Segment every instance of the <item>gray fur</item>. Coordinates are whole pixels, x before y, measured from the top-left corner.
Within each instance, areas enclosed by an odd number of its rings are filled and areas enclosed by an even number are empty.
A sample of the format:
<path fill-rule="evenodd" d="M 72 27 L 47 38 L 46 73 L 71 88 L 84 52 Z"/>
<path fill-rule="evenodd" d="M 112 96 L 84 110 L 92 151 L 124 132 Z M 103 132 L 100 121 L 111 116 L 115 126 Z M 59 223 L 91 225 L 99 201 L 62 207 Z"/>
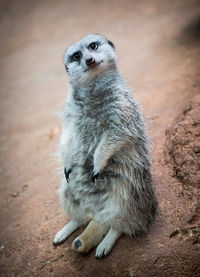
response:
<path fill-rule="evenodd" d="M 68 96 L 64 114 L 64 123 L 61 141 L 61 151 L 65 168 L 72 169 L 68 183 L 64 177 L 60 190 L 60 198 L 65 211 L 72 220 L 84 225 L 93 219 L 113 229 L 131 236 L 143 231 L 147 231 L 147 227 L 153 220 L 157 205 L 152 183 L 150 154 L 148 141 L 142 116 L 136 100 L 132 98 L 132 93 L 121 76 L 117 67 L 117 59 L 114 47 L 104 36 L 90 34 L 71 46 L 66 52 L 64 58 L 66 67 L 70 77 L 72 89 Z M 89 70 L 85 61 L 92 56 L 99 65 Z M 79 61 L 72 61 L 71 56 L 77 51 L 81 51 L 81 57 Z M 88 45 L 97 40 L 99 44 L 96 50 L 88 49 Z M 92 183 L 92 174 L 99 174 L 98 178 Z"/>

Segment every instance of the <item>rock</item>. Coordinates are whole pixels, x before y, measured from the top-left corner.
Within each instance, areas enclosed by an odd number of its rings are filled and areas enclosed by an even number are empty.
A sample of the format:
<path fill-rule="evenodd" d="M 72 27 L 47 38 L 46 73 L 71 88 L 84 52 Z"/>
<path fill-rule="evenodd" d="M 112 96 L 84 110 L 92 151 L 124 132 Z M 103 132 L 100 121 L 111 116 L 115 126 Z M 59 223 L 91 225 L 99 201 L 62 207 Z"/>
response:
<path fill-rule="evenodd" d="M 22 188 L 23 192 L 28 188 L 28 184 L 24 184 Z"/>
<path fill-rule="evenodd" d="M 187 187 L 190 185 L 196 187 L 200 187 L 200 155 L 199 157 L 200 149 L 200 96 L 198 95 L 192 100 L 188 106 L 183 112 L 173 127 L 166 132 L 166 143 L 167 151 L 166 151 L 169 155 L 170 162 L 172 163 L 174 174 L 176 176 L 182 181 L 185 187 Z"/>
<path fill-rule="evenodd" d="M 197 154 L 200 153 L 200 145 L 197 145 L 193 147 L 193 152 Z"/>
<path fill-rule="evenodd" d="M 18 197 L 19 195 L 19 193 L 18 192 L 14 192 L 9 195 L 12 196 L 14 198 Z"/>

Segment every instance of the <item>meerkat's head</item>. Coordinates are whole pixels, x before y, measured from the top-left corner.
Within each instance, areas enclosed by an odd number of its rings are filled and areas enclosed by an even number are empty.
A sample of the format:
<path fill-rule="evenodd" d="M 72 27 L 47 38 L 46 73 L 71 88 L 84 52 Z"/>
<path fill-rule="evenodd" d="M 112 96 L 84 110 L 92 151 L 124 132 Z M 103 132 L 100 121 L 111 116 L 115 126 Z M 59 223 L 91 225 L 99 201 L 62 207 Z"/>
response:
<path fill-rule="evenodd" d="M 71 81 L 73 85 L 83 85 L 84 83 L 88 83 L 100 73 L 108 71 L 116 66 L 117 58 L 115 52 L 114 44 L 103 36 L 94 34 L 89 34 L 78 42 L 70 46 L 65 53 L 64 57 L 64 61 L 66 69 L 70 76 Z"/>

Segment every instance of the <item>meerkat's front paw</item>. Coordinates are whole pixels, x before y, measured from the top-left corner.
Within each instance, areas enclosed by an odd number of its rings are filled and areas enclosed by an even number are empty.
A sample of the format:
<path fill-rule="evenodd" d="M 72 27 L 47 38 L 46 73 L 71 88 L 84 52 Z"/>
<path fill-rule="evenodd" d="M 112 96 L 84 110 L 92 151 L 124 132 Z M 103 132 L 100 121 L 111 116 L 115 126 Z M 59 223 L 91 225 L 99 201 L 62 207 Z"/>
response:
<path fill-rule="evenodd" d="M 53 245 L 56 245 L 62 242 L 68 238 L 73 232 L 81 226 L 81 224 L 82 223 L 78 222 L 71 220 L 68 224 L 63 227 L 55 236 L 54 240 L 53 241 Z"/>
<path fill-rule="evenodd" d="M 64 171 L 65 177 L 67 182 L 69 183 L 69 176 L 72 171 L 72 169 L 70 168 L 66 168 L 65 166 Z"/>
<path fill-rule="evenodd" d="M 96 250 L 96 253 L 95 258 L 99 259 L 109 254 L 109 253 L 113 247 L 118 238 L 121 236 L 121 232 L 116 230 L 112 228 L 110 228 L 109 232 L 107 234 L 98 246 Z"/>
<path fill-rule="evenodd" d="M 65 227 L 58 232 L 56 234 L 54 238 L 53 243 L 54 246 L 61 243 L 62 242 L 67 238 L 66 233 L 66 228 Z"/>
<path fill-rule="evenodd" d="M 112 245 L 107 245 L 102 241 L 103 242 L 99 244 L 96 250 L 95 258 L 98 259 L 102 258 L 107 255 L 108 255 L 112 248 Z"/>

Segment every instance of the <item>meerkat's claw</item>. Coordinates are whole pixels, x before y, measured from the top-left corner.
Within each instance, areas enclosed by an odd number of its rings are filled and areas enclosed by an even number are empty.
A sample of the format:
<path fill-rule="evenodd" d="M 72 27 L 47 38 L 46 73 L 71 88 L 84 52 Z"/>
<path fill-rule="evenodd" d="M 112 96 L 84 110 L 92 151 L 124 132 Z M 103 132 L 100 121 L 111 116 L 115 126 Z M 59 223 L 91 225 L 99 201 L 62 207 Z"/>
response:
<path fill-rule="evenodd" d="M 69 176 L 72 171 L 72 169 L 71 168 L 67 169 L 65 166 L 64 171 L 64 172 L 66 179 L 66 180 L 69 184 Z"/>
<path fill-rule="evenodd" d="M 96 178 L 97 180 L 99 176 L 99 173 L 94 171 L 93 170 L 92 177 L 92 182 L 95 182 Z"/>

